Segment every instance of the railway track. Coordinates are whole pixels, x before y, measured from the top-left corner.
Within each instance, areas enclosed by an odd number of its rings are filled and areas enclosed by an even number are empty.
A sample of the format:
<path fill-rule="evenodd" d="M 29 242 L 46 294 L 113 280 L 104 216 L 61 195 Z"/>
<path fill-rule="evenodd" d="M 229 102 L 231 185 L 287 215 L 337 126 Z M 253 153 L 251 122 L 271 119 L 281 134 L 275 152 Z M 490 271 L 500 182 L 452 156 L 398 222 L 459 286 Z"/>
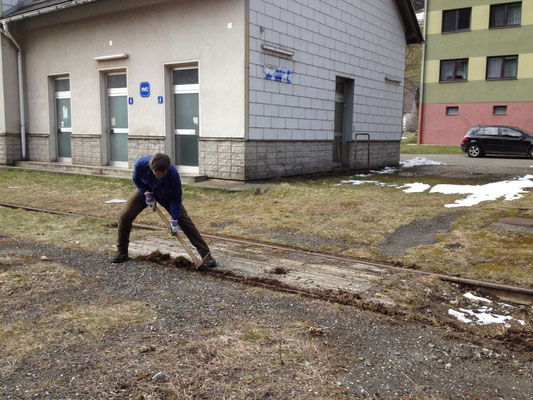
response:
<path fill-rule="evenodd" d="M 354 262 L 361 264 L 383 268 L 390 270 L 392 274 L 398 274 L 403 272 L 436 277 L 443 281 L 462 285 L 489 293 L 504 300 L 527 305 L 533 304 L 533 289 L 502 284 L 494 282 L 473 279 L 421 271 L 384 263 L 378 263 L 320 252 L 311 251 L 290 246 L 276 245 L 250 240 L 233 238 L 210 234 L 204 234 L 205 237 L 216 240 L 260 247 L 265 249 L 280 250 L 303 254 L 320 256 L 332 260 Z M 0 202 L 0 206 L 14 209 L 58 215 L 90 218 L 113 223 L 116 222 L 114 219 L 79 213 L 50 210 L 11 203 Z M 137 228 L 160 231 L 167 229 L 162 227 L 150 225 L 134 223 L 133 226 Z M 259 286 L 270 287 L 273 285 L 264 282 Z M 238 277 L 226 276 L 232 280 L 239 280 Z M 287 291 L 295 292 L 294 289 L 287 288 Z M 301 293 L 308 296 L 310 293 Z M 249 282 L 257 285 L 257 282 Z"/>

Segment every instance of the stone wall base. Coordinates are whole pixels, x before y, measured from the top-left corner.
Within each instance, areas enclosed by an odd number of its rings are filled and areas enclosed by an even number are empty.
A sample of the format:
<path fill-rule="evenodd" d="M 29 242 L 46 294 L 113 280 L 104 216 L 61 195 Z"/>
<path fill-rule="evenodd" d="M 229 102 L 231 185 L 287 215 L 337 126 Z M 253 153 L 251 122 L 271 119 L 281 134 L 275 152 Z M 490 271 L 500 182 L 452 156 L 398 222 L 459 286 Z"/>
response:
<path fill-rule="evenodd" d="M 99 166 L 103 165 L 101 141 L 101 137 L 98 135 L 71 135 L 71 146 L 72 164 L 79 165 Z"/>
<path fill-rule="evenodd" d="M 199 173 L 210 178 L 245 181 L 326 172 L 332 169 L 333 141 L 265 141 L 219 140 L 199 139 Z M 75 135 L 71 137 L 72 151 L 72 163 L 76 165 L 101 166 L 104 162 L 101 139 L 99 135 Z M 400 158 L 400 141 L 375 141 L 370 143 L 370 168 L 375 169 L 387 166 L 398 166 Z M 139 157 L 165 151 L 165 137 L 128 137 L 128 162 L 130 169 Z M 0 134 L 0 164 L 12 164 L 22 159 L 20 134 Z M 28 160 L 50 162 L 49 135 L 27 135 Z M 357 146 L 357 157 L 355 157 L 355 142 L 347 143 L 346 149 L 349 153 L 347 157 L 350 169 L 365 170 L 368 166 L 367 142 L 361 139 Z"/>
<path fill-rule="evenodd" d="M 128 164 L 130 168 L 133 168 L 135 161 L 139 158 L 143 156 L 150 155 L 160 152 L 165 153 L 165 137 L 139 137 L 129 136 L 128 139 Z"/>
<path fill-rule="evenodd" d="M 228 140 L 199 140 L 199 156 L 200 174 L 210 178 L 236 180 L 251 180 L 326 172 L 332 169 L 333 141 L 250 141 Z M 370 168 L 379 168 L 387 166 L 398 166 L 400 141 L 375 141 L 370 143 Z M 368 164 L 367 142 L 358 142 L 357 157 L 357 169 L 366 169 Z M 355 149 L 355 142 L 350 142 L 347 147 L 348 151 L 349 167 L 354 169 Z"/>
<path fill-rule="evenodd" d="M 31 161 L 45 162 L 54 161 L 50 156 L 49 143 L 50 145 L 50 139 L 49 135 L 45 134 L 39 135 L 40 134 L 34 135 L 29 134 L 26 136 L 27 146 L 27 159 Z"/>
<path fill-rule="evenodd" d="M 394 167 L 398 167 L 400 160 L 400 141 L 370 141 L 370 164 L 368 162 L 368 145 L 367 141 L 362 140 L 357 142 L 357 157 L 355 157 L 355 142 L 351 142 L 349 146 L 349 165 L 351 169 L 355 169 L 359 170 L 366 169 L 370 165 L 371 169 L 383 168 L 387 166 Z M 356 164 L 354 168 L 354 159 L 356 160 Z"/>
<path fill-rule="evenodd" d="M 22 150 L 20 133 L 13 134 L 11 133 L 0 133 L 0 164 L 7 165 L 11 165 L 18 161 L 22 160 Z"/>

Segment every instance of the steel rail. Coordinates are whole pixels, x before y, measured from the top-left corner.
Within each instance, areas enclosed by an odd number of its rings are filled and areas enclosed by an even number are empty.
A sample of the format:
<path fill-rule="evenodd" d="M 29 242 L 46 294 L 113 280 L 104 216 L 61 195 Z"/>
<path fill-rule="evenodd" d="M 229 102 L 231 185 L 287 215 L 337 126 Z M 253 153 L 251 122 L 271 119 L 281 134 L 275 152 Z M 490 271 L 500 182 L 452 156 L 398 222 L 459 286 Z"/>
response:
<path fill-rule="evenodd" d="M 360 264 L 388 269 L 394 271 L 436 277 L 443 281 L 464 285 L 477 288 L 483 289 L 499 297 L 510 301 L 514 301 L 524 304 L 533 304 L 533 289 L 480 280 L 423 271 L 382 263 L 373 262 L 344 256 L 338 256 L 326 253 L 308 250 L 286 245 L 275 245 L 253 240 L 241 239 L 210 234 L 201 234 L 208 238 L 240 244 L 257 246 L 274 250 L 278 250 L 289 251 L 297 253 L 322 257 L 333 260 L 348 262 L 356 262 Z M 51 210 L 28 206 L 10 203 L 0 202 L 0 206 L 8 208 L 59 215 L 90 218 L 109 222 L 116 223 L 114 219 L 86 214 L 71 212 Z M 134 223 L 133 227 L 143 229 L 158 231 L 162 231 L 167 229 L 162 227 L 144 224 Z"/>

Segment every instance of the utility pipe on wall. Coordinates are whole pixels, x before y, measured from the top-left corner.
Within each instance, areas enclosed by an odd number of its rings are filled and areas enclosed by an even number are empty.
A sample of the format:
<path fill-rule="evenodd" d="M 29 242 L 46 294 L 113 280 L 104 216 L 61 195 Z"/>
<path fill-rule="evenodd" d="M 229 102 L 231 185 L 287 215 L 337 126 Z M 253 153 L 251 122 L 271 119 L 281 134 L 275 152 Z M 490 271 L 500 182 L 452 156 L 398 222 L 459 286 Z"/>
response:
<path fill-rule="evenodd" d="M 21 46 L 17 43 L 13 36 L 9 32 L 7 23 L 5 21 L 1 23 L 3 27 L 2 33 L 14 44 L 18 51 L 17 57 L 18 79 L 19 102 L 20 118 L 21 139 L 22 155 L 22 159 L 26 161 L 26 149 L 25 118 L 24 99 L 23 82 L 22 59 L 22 50 Z"/>
<path fill-rule="evenodd" d="M 427 35 L 428 15 L 428 0 L 424 0 L 424 28 L 422 48 L 421 78 L 420 90 L 419 105 L 419 115 L 418 134 L 417 143 L 422 145 L 423 125 L 424 99 L 425 74 L 426 50 Z"/>

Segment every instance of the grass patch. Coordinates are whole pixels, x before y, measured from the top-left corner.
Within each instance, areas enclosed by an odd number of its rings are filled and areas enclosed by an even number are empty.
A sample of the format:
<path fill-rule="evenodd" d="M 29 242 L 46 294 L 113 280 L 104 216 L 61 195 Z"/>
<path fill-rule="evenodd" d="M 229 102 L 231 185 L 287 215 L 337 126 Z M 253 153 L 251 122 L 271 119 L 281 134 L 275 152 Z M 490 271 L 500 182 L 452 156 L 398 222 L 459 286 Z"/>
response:
<path fill-rule="evenodd" d="M 417 220 L 434 218 L 455 213 L 457 209 L 443 207 L 463 196 L 431 193 L 406 193 L 396 188 L 367 184 L 356 186 L 338 183 L 353 176 L 328 176 L 314 179 L 292 180 L 263 189 L 235 193 L 185 186 L 184 191 L 184 204 L 201 232 L 293 246 L 378 261 L 397 261 L 380 252 L 379 245 L 385 242 L 386 235 Z M 451 230 L 440 236 L 438 243 L 409 249 L 400 261 L 415 268 L 443 272 L 533 287 L 531 235 L 526 233 L 511 233 L 497 230 L 491 224 L 502 217 L 533 217 L 533 193 L 529 192 L 521 199 L 508 202 L 500 200 L 484 203 L 472 208 L 462 208 L 466 214 L 454 224 Z M 32 206 L 77 212 L 116 219 L 124 204 L 103 204 L 107 199 L 126 198 L 135 190 L 134 184 L 124 180 L 99 177 L 75 176 L 10 169 L 0 174 L 0 196 L 4 201 Z M 108 248 L 116 242 L 117 229 L 109 223 L 87 218 L 64 217 L 0 208 L 3 232 L 20 237 L 91 249 Z M 401 177 L 397 175 L 373 176 L 366 179 L 399 185 L 407 183 L 420 182 L 435 185 L 439 183 L 466 184 L 485 184 L 495 178 Z M 136 221 L 163 227 L 157 214 L 145 210 Z M 165 232 L 133 230 L 131 240 L 138 240 L 148 236 L 169 237 Z M 21 183 L 24 189 L 8 189 Z M 43 205 L 43 192 L 47 201 Z"/>
<path fill-rule="evenodd" d="M 22 357 L 39 352 L 46 352 L 53 348 L 66 348 L 103 337 L 109 330 L 123 326 L 141 323 L 150 319 L 154 315 L 143 302 L 124 302 L 108 306 L 94 304 L 81 306 L 72 305 L 70 310 L 51 315 L 47 315 L 37 320 L 30 319 L 22 321 L 0 325 L 0 350 L 4 356 L 11 356 Z"/>
<path fill-rule="evenodd" d="M 48 293 L 69 286 L 80 286 L 82 282 L 78 273 L 73 270 L 56 263 L 35 263 L 37 264 L 24 265 L 17 268 L 8 270 L 0 274 L 0 297 L 8 296 L 12 298 L 20 293 L 26 296 L 35 296 L 42 293 Z"/>
<path fill-rule="evenodd" d="M 460 144 L 456 146 L 446 145 L 431 145 L 423 144 L 421 145 L 417 143 L 417 133 L 404 133 L 403 136 L 406 139 L 402 139 L 400 146 L 400 153 L 405 154 L 464 154 L 460 148 Z"/>
<path fill-rule="evenodd" d="M 198 338 L 181 341 L 177 347 L 172 335 L 152 335 L 150 343 L 143 345 L 142 350 L 149 348 L 154 350 L 143 354 L 142 360 L 133 354 L 131 345 L 113 354 L 113 359 L 102 360 L 107 369 L 95 372 L 98 382 L 106 382 L 112 375 L 116 381 L 105 386 L 115 388 L 105 393 L 104 398 L 118 393 L 120 386 L 127 386 L 129 395 L 143 394 L 149 397 L 164 394 L 161 398 L 176 399 L 221 398 L 304 398 L 337 399 L 349 398 L 345 390 L 335 384 L 344 364 L 342 357 L 333 353 L 323 338 L 317 338 L 308 332 L 308 328 L 297 324 L 284 328 L 261 326 L 243 321 L 243 324 L 206 331 Z M 165 377 L 158 381 L 157 376 Z M 121 360 L 120 366 L 115 362 Z"/>

